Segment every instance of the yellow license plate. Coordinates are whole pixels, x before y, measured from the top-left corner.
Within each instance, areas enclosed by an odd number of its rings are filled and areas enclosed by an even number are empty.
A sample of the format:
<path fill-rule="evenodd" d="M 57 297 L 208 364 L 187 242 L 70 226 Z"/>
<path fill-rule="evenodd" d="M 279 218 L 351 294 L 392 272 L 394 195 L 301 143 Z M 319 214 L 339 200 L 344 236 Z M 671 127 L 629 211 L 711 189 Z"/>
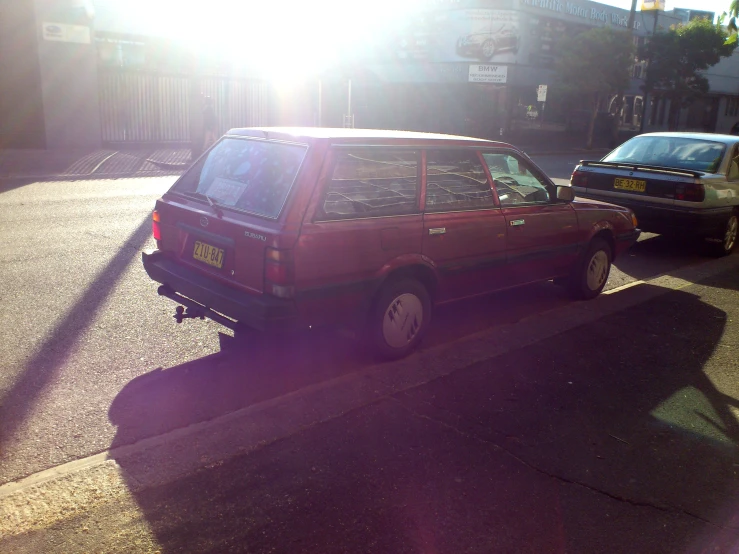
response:
<path fill-rule="evenodd" d="M 194 242 L 193 258 L 215 267 L 222 268 L 224 254 L 224 250 L 199 241 Z"/>
<path fill-rule="evenodd" d="M 631 191 L 644 192 L 646 188 L 646 181 L 640 180 L 620 178 L 616 178 L 614 182 L 614 188 L 619 189 Z"/>

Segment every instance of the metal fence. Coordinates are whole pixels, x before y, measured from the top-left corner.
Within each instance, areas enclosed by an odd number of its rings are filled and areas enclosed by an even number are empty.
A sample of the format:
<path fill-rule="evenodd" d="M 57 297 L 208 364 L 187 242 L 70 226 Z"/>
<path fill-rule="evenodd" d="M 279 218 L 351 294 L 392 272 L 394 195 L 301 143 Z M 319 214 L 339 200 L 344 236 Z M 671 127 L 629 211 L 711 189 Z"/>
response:
<path fill-rule="evenodd" d="M 193 140 L 191 120 L 193 109 L 202 110 L 203 99 L 207 96 L 212 97 L 221 132 L 233 127 L 269 125 L 269 87 L 262 82 L 224 77 L 176 76 L 153 73 L 131 72 L 120 70 L 101 70 L 99 76 L 99 93 L 101 117 L 101 135 L 103 143 L 148 142 L 188 143 Z"/>

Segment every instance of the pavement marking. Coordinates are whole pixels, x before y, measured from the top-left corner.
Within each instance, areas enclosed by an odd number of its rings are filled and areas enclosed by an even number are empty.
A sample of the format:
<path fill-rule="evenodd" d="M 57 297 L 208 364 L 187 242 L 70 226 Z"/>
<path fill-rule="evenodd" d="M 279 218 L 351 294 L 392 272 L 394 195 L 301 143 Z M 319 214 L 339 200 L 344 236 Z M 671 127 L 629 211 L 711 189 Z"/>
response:
<path fill-rule="evenodd" d="M 683 289 L 710 277 L 739 267 L 739 254 L 679 269 L 652 279 L 627 284 L 588 302 L 575 302 L 527 317 L 518 322 L 481 331 L 442 345 L 422 350 L 403 360 L 375 365 L 208 420 L 40 472 L 20 480 L 0 486 L 0 537 L 46 527 L 57 521 L 78 515 L 92 506 L 148 488 L 172 482 L 202 468 L 213 467 L 229 459 L 260 448 L 356 410 L 475 364 L 557 335 L 676 290 Z"/>
<path fill-rule="evenodd" d="M 602 291 L 602 295 L 609 295 L 638 285 L 645 284 L 645 280 L 635 280 L 637 281 L 630 282 L 615 288 Z"/>

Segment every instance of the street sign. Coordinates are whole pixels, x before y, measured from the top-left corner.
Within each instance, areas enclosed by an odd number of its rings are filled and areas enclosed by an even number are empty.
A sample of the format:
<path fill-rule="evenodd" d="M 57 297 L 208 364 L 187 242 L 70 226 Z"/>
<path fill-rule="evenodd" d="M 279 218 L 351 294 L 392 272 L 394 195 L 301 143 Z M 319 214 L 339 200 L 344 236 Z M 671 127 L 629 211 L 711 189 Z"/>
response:
<path fill-rule="evenodd" d="M 537 90 L 537 101 L 540 102 L 546 102 L 547 90 L 547 85 L 538 85 Z"/>

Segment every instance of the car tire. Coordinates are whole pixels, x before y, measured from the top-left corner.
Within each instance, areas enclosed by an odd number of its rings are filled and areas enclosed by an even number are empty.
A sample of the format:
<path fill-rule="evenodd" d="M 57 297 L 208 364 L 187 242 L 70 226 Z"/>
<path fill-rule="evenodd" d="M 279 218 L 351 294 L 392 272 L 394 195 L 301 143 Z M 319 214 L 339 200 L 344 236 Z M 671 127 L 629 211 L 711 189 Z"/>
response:
<path fill-rule="evenodd" d="M 368 323 L 367 336 L 375 353 L 385 359 L 397 359 L 407 356 L 417 347 L 430 324 L 432 307 L 428 291 L 421 283 L 413 279 L 392 280 L 381 288 L 373 304 Z"/>
<path fill-rule="evenodd" d="M 608 279 L 613 257 L 611 247 L 605 239 L 595 237 L 590 243 L 587 249 L 576 265 L 573 272 L 568 279 L 566 285 L 568 293 L 575 299 L 588 300 L 596 297 L 601 293 Z"/>
<path fill-rule="evenodd" d="M 487 39 L 482 43 L 481 48 L 482 58 L 485 60 L 490 60 L 495 55 L 496 49 L 496 45 L 494 39 Z"/>
<path fill-rule="evenodd" d="M 715 237 L 716 242 L 707 243 L 708 254 L 717 257 L 723 257 L 731 254 L 736 246 L 737 240 L 739 233 L 739 217 L 735 211 L 727 220 L 723 226 L 722 232 L 719 236 Z"/>

